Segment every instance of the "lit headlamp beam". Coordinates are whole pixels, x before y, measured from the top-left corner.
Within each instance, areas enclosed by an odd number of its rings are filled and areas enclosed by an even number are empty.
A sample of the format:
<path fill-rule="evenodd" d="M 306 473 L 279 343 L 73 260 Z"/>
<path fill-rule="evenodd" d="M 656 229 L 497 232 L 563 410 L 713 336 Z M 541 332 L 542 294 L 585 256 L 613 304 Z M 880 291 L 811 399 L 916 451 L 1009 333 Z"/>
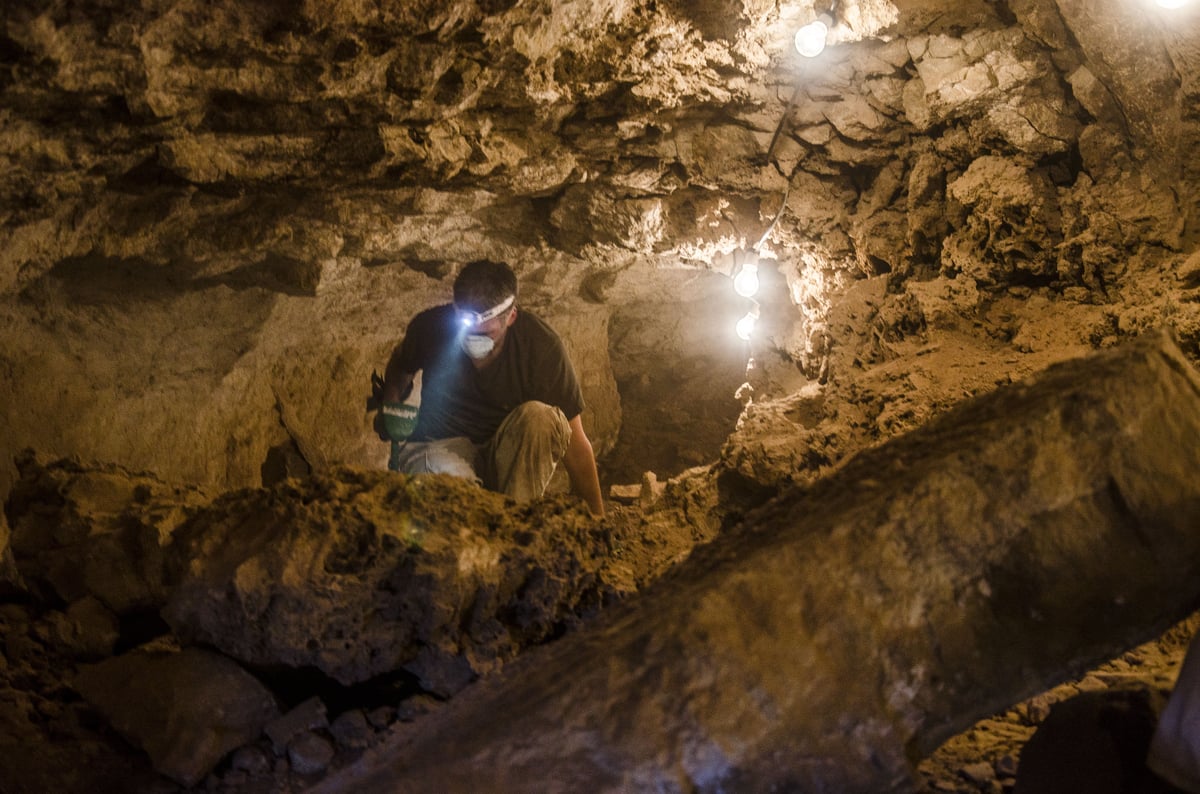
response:
<path fill-rule="evenodd" d="M 515 296 L 511 295 L 499 304 L 483 312 L 477 312 L 455 307 L 460 323 L 467 328 L 475 327 L 500 315 L 511 307 L 515 301 Z"/>

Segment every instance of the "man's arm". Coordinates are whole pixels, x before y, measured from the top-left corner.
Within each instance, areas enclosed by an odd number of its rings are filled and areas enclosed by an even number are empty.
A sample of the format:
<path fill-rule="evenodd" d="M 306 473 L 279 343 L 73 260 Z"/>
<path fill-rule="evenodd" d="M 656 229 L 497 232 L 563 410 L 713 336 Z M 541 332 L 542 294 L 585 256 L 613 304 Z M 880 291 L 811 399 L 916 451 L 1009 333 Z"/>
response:
<path fill-rule="evenodd" d="M 404 371 L 400 363 L 400 346 L 396 347 L 390 358 L 385 370 L 382 402 L 393 403 L 400 402 L 409 395 L 416 374 Z"/>
<path fill-rule="evenodd" d="M 573 492 L 584 499 L 593 515 L 603 518 L 605 510 L 592 446 L 583 428 L 581 415 L 577 415 L 569 421 L 571 434 L 563 462 L 569 476 Z"/>

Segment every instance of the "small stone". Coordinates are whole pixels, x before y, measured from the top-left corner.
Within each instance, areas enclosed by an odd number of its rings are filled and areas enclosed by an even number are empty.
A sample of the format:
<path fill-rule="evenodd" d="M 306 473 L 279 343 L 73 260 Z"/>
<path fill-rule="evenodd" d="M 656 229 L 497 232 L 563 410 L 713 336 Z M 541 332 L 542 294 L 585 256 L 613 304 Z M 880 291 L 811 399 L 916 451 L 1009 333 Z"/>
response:
<path fill-rule="evenodd" d="M 994 762 L 994 770 L 997 777 L 1005 779 L 1015 778 L 1018 766 L 1017 760 L 1011 755 L 1006 754 Z"/>
<path fill-rule="evenodd" d="M 358 708 L 339 715 L 330 725 L 330 732 L 337 743 L 347 749 L 361 749 L 368 745 L 373 735 L 372 730 L 363 711 Z"/>
<path fill-rule="evenodd" d="M 287 755 L 293 771 L 301 775 L 314 775 L 322 773 L 327 769 L 335 754 L 334 748 L 330 742 L 315 733 L 309 731 L 296 736 L 287 747 Z"/>
<path fill-rule="evenodd" d="M 256 776 L 269 774 L 272 770 L 272 760 L 262 748 L 254 745 L 247 745 L 235 750 L 231 760 L 231 768 L 240 771 Z"/>
<path fill-rule="evenodd" d="M 1035 697 L 1029 700 L 1026 705 L 1026 718 L 1029 724 L 1033 725 L 1037 725 L 1043 722 L 1050 712 L 1051 701 L 1048 695 L 1043 694 Z"/>
<path fill-rule="evenodd" d="M 401 702 L 397 708 L 396 718 L 402 722 L 410 722 L 421 716 L 431 713 L 441 705 L 438 700 L 426 695 L 417 695 Z"/>
<path fill-rule="evenodd" d="M 0 604 L 0 625 L 4 628 L 6 633 L 10 630 L 25 627 L 30 621 L 30 617 L 28 609 L 18 604 L 7 603 L 5 604 Z"/>
<path fill-rule="evenodd" d="M 367 713 L 367 721 L 375 728 L 381 730 L 389 726 L 396 719 L 396 709 L 389 706 L 380 706 Z"/>
<path fill-rule="evenodd" d="M 267 725 L 264 732 L 272 742 L 276 754 L 282 755 L 294 737 L 306 731 L 328 728 L 326 707 L 319 697 L 312 697 L 298 705 L 282 716 Z"/>
<path fill-rule="evenodd" d="M 642 489 L 641 484 L 631 485 L 612 484 L 609 489 L 609 496 L 611 500 L 620 504 L 633 504 L 639 500 Z"/>
<path fill-rule="evenodd" d="M 77 658 L 90 659 L 100 659 L 111 655 L 115 645 L 119 638 L 120 627 L 118 618 L 94 596 L 87 596 L 69 605 L 66 612 L 69 633 L 64 644 Z"/>
<path fill-rule="evenodd" d="M 666 484 L 659 482 L 655 473 L 651 471 L 648 471 L 643 474 L 643 478 L 639 491 L 639 497 L 640 507 L 644 510 L 648 510 L 654 506 L 665 492 Z"/>
<path fill-rule="evenodd" d="M 966 766 L 959 770 L 959 775 L 976 786 L 981 786 L 990 781 L 995 779 L 995 774 L 992 764 L 981 761 Z"/>
<path fill-rule="evenodd" d="M 63 712 L 63 704 L 51 699 L 39 698 L 35 703 L 38 713 L 48 720 L 55 720 L 60 717 Z"/>

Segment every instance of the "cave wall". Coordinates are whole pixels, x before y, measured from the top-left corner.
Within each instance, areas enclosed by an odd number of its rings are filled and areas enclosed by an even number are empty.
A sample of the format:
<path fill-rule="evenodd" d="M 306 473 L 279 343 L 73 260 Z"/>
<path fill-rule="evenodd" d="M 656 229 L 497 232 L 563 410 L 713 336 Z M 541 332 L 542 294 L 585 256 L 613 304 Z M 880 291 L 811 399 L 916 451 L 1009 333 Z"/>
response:
<path fill-rule="evenodd" d="M 13 0 L 0 38 L 0 334 L 0 450 L 82 456 L 220 489 L 260 484 L 266 470 L 306 470 L 337 462 L 382 466 L 385 453 L 363 408 L 369 379 L 416 310 L 445 299 L 458 266 L 482 255 L 514 263 L 527 304 L 550 319 L 579 358 L 594 443 L 619 477 L 718 459 L 724 431 L 734 431 L 722 459 L 748 481 L 763 484 L 821 473 L 857 449 L 913 427 L 963 398 L 1162 323 L 1174 327 L 1188 356 L 1200 353 L 1196 248 L 1197 12 L 1115 0 L 1015 0 L 1011 3 L 863 0 L 839 2 L 829 48 L 806 62 L 789 43 L 813 3 L 493 2 L 408 3 Z M 720 286 L 760 239 L 765 275 L 758 334 L 743 346 L 728 327 L 750 304 Z M 14 475 L 8 460 L 0 464 L 0 494 Z"/>

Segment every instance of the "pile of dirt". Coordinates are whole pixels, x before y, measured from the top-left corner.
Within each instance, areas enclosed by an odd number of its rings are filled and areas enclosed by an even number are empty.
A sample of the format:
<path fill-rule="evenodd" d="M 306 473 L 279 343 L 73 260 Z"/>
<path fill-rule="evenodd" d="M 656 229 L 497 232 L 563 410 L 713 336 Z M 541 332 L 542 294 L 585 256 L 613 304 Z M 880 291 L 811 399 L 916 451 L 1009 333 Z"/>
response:
<path fill-rule="evenodd" d="M 234 491 L 215 498 L 112 465 L 86 466 L 75 460 L 42 461 L 29 453 L 19 459 L 20 476 L 5 506 L 20 587 L 0 607 L 0 759 L 5 793 L 122 791 L 163 792 L 198 784 L 234 791 L 299 791 L 362 752 L 399 720 L 413 721 L 480 676 L 492 674 L 525 648 L 556 639 L 657 578 L 718 530 L 702 473 L 648 491 L 636 504 L 614 504 L 600 521 L 575 500 L 558 496 L 523 505 L 448 476 L 413 477 L 346 467 L 265 488 Z M 263 737 L 239 748 L 220 746 L 212 727 L 179 723 L 211 719 L 170 693 L 182 685 L 220 689 L 232 685 L 229 659 L 246 668 L 279 706 L 276 716 L 260 710 L 243 730 Z M 167 746 L 162 738 L 164 713 L 174 721 Z"/>

